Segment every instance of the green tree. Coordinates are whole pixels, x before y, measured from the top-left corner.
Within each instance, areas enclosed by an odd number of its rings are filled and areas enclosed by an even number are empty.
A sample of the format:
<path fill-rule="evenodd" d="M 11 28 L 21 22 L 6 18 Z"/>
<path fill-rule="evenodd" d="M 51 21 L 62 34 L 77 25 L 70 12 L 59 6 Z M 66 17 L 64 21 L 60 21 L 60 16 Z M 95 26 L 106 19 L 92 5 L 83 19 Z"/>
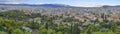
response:
<path fill-rule="evenodd" d="M 24 34 L 24 32 L 23 31 L 19 29 L 15 29 L 15 31 L 14 29 L 12 33 L 11 31 L 11 34 Z"/>
<path fill-rule="evenodd" d="M 94 32 L 91 34 L 116 34 L 114 32 L 110 31 L 106 32 Z"/>
<path fill-rule="evenodd" d="M 55 30 L 49 29 L 47 30 L 47 34 L 55 34 Z"/>
<path fill-rule="evenodd" d="M 26 32 L 23 34 L 32 34 L 28 31 L 24 31 Z"/>
<path fill-rule="evenodd" d="M 55 34 L 62 34 L 62 32 L 60 31 Z"/>
<path fill-rule="evenodd" d="M 7 34 L 7 32 L 1 31 L 0 30 L 0 34 Z"/>
<path fill-rule="evenodd" d="M 40 29 L 38 33 L 39 34 L 47 34 L 47 29 Z"/>

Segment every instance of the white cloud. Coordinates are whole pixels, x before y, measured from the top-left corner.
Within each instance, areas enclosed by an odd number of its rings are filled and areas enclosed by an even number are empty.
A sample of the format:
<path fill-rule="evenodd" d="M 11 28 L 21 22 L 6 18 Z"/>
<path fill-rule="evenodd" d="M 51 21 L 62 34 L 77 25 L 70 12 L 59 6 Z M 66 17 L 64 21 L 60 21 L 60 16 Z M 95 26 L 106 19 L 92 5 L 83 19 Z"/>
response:
<path fill-rule="evenodd" d="M 17 4 L 22 2 L 23 1 L 25 0 L 0 0 L 0 3 L 4 3 L 7 4 L 5 3 L 10 4 Z"/>

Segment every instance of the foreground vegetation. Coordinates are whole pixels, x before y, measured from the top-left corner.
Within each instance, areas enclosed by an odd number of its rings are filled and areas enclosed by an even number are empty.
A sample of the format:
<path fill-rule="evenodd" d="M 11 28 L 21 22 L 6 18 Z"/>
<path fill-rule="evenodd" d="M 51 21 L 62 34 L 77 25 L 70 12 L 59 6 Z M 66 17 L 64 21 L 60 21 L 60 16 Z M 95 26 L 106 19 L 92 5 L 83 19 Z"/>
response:
<path fill-rule="evenodd" d="M 39 13 L 31 13 L 15 10 L 9 10 L 11 11 L 1 12 L 0 13 L 0 34 L 120 34 L 120 22 L 118 21 L 107 20 L 107 17 L 109 16 L 105 15 L 102 14 L 101 18 L 104 20 L 100 21 L 97 19 L 94 20 L 88 19 L 89 21 L 87 22 L 86 20 L 82 21 L 74 18 L 75 17 L 66 17 L 65 19 L 65 17 L 61 15 L 62 16 L 54 15 L 56 16 L 51 16 L 43 15 Z M 88 23 L 86 25 L 82 25 L 86 22 Z M 86 18 L 87 20 L 87 17 L 83 17 Z"/>

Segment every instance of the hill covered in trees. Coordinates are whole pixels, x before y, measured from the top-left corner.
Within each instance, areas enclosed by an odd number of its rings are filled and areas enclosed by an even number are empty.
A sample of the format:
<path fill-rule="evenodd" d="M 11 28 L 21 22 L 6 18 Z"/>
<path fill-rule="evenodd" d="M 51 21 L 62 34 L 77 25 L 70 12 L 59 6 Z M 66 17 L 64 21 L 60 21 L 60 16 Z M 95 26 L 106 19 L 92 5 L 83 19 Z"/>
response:
<path fill-rule="evenodd" d="M 112 18 L 114 19 L 110 19 L 111 16 L 113 16 L 113 14 L 103 14 L 105 13 L 101 14 L 103 13 L 99 14 L 95 14 L 93 13 L 94 18 L 91 19 L 90 17 L 86 16 L 79 16 L 79 18 L 74 16 L 68 15 L 64 16 L 66 15 L 52 15 L 52 16 L 44 14 L 38 13 L 34 13 L 33 11 L 33 13 L 20 10 L 11 10 L 7 11 L 4 11 L 0 12 L 0 34 L 120 34 L 120 21 L 113 17 Z"/>

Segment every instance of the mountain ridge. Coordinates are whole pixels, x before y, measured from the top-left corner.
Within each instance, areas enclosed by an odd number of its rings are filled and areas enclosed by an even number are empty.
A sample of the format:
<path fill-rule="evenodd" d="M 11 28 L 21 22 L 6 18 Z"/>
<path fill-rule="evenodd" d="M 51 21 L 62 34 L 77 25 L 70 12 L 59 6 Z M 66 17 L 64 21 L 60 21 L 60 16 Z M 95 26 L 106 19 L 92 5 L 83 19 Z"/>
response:
<path fill-rule="evenodd" d="M 0 5 L 11 6 L 37 6 L 42 7 L 46 7 L 59 8 L 76 8 L 78 7 L 68 5 L 62 4 L 0 4 Z"/>
<path fill-rule="evenodd" d="M 43 7 L 52 8 L 80 8 L 80 7 L 68 5 L 62 4 L 0 4 L 0 5 L 7 6 L 28 6 L 37 7 L 35 6 L 39 7 Z M 99 7 L 120 7 L 120 5 L 110 6 L 112 5 L 104 5 Z"/>

